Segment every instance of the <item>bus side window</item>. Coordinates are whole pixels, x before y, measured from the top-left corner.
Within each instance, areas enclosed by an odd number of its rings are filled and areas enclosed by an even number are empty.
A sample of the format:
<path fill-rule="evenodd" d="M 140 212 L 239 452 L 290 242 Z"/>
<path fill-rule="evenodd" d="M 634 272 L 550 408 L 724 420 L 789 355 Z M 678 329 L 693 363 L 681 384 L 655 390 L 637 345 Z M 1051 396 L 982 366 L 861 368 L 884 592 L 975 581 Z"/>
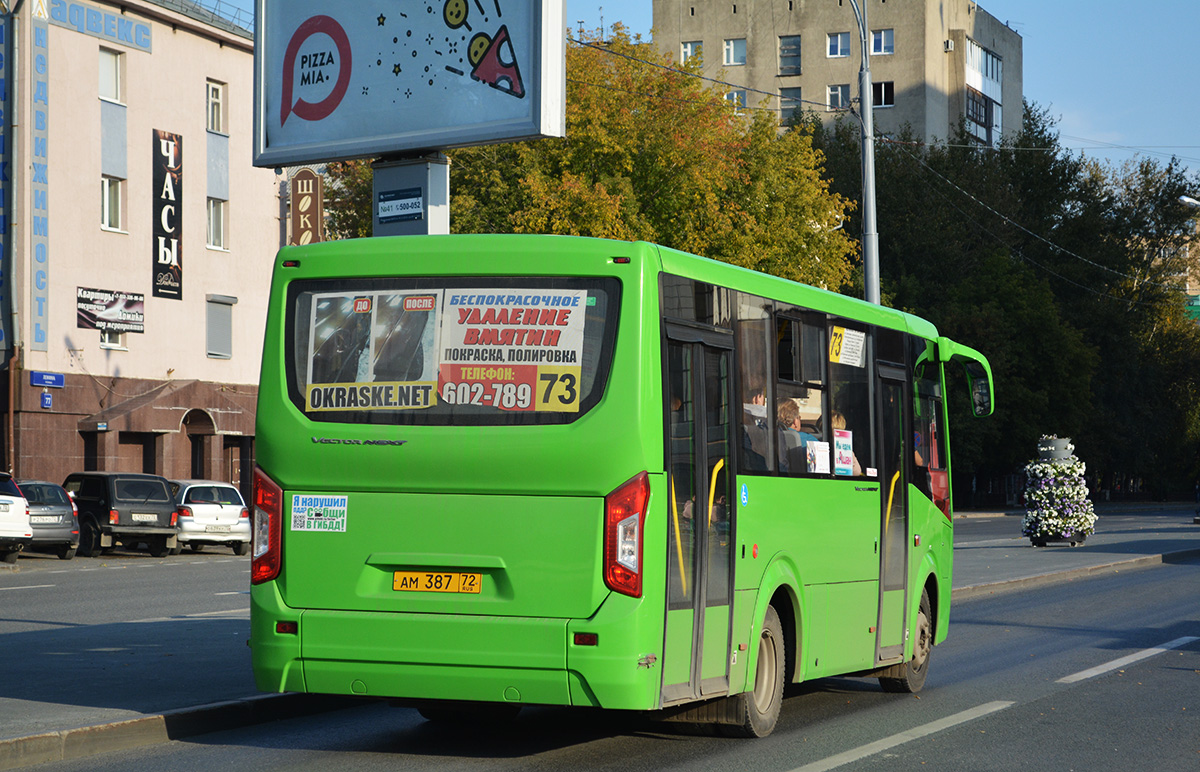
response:
<path fill-rule="evenodd" d="M 741 423 L 740 472 L 757 473 L 775 471 L 774 439 L 771 430 L 771 406 L 775 400 L 770 365 L 770 356 L 773 348 L 771 322 L 772 303 L 762 298 L 744 293 L 737 293 L 739 390 L 742 408 Z"/>
<path fill-rule="evenodd" d="M 788 474 L 826 474 L 830 473 L 829 411 L 823 364 L 824 350 L 824 321 L 819 315 L 800 309 L 791 309 L 797 318 L 778 317 L 775 324 L 778 377 L 775 411 L 777 427 L 776 437 L 780 472 Z"/>
<path fill-rule="evenodd" d="M 870 348 L 870 335 L 867 331 L 851 326 L 841 319 L 830 319 L 828 358 L 830 370 L 829 392 L 832 405 L 830 409 L 838 425 L 833 430 L 834 474 L 840 476 L 872 475 L 876 467 L 872 402 L 872 390 L 868 359 Z"/>
<path fill-rule="evenodd" d="M 913 458 L 915 467 L 912 482 L 920 490 L 944 513 L 949 513 L 949 482 L 945 462 L 946 457 L 944 441 L 940 427 L 942 406 L 939 363 L 936 346 L 933 342 L 912 336 L 910 340 L 910 354 L 913 365 Z"/>

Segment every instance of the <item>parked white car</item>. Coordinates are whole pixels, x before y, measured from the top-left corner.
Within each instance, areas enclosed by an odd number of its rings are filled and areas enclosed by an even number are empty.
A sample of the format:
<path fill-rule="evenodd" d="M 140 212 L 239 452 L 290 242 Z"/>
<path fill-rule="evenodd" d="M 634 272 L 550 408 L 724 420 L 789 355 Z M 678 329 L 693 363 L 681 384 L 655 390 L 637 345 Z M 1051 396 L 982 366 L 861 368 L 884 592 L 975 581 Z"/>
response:
<path fill-rule="evenodd" d="M 28 503 L 9 473 L 0 472 L 0 561 L 11 564 L 16 563 L 20 552 L 31 544 L 33 534 L 29 518 Z"/>
<path fill-rule="evenodd" d="M 171 485 L 178 508 L 179 546 L 187 546 L 194 552 L 199 552 L 207 545 L 222 545 L 230 547 L 237 556 L 248 554 L 251 537 L 251 522 L 248 509 L 238 489 L 229 483 L 204 480 L 173 480 Z"/>

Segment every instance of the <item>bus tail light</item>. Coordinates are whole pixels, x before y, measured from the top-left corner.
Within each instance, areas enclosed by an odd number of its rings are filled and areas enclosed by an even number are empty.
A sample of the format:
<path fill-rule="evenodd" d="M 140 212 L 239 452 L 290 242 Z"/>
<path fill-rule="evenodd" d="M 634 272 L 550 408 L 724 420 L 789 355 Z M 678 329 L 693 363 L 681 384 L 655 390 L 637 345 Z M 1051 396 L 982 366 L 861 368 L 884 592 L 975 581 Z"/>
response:
<path fill-rule="evenodd" d="M 252 553 L 251 584 L 258 584 L 273 580 L 279 575 L 281 568 L 281 550 L 282 490 L 256 465 L 254 478 L 252 536 Z"/>
<path fill-rule="evenodd" d="M 119 524 L 119 512 L 115 509 L 111 509 L 109 515 L 109 523 L 113 525 Z"/>
<path fill-rule="evenodd" d="M 633 597 L 642 597 L 642 575 L 643 529 L 649 494 L 649 480 L 647 472 L 641 472 L 605 497 L 604 570 L 605 584 L 614 591 Z"/>

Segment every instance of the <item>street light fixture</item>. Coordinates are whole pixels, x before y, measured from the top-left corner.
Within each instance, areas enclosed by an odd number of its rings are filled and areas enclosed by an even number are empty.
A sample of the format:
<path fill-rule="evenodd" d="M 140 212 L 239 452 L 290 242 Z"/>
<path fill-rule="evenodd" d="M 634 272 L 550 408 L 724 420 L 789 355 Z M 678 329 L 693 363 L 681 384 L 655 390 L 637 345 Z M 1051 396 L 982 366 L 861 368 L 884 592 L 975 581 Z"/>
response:
<path fill-rule="evenodd" d="M 1185 195 L 1181 195 L 1178 199 L 1180 203 L 1192 208 L 1200 208 L 1200 201 L 1192 197 Z"/>

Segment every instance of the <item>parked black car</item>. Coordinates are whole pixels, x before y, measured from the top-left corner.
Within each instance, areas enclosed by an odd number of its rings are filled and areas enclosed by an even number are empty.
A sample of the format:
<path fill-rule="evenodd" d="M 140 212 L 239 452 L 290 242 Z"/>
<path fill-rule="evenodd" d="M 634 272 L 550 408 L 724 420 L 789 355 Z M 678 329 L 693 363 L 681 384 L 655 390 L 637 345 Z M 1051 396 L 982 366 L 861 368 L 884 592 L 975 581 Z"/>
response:
<path fill-rule="evenodd" d="M 33 541 L 26 551 L 56 553 L 60 559 L 69 560 L 75 556 L 79 541 L 79 528 L 76 506 L 64 488 L 56 483 L 37 480 L 24 480 L 17 483 L 27 501 Z"/>
<path fill-rule="evenodd" d="M 177 515 L 175 502 L 166 479 L 156 475 L 114 472 L 85 472 L 69 474 L 62 486 L 73 496 L 78 510 L 80 536 L 78 554 L 91 557 L 103 550 L 108 550 L 119 544 L 128 548 L 135 548 L 144 541 L 154 557 L 164 557 L 177 547 Z"/>

